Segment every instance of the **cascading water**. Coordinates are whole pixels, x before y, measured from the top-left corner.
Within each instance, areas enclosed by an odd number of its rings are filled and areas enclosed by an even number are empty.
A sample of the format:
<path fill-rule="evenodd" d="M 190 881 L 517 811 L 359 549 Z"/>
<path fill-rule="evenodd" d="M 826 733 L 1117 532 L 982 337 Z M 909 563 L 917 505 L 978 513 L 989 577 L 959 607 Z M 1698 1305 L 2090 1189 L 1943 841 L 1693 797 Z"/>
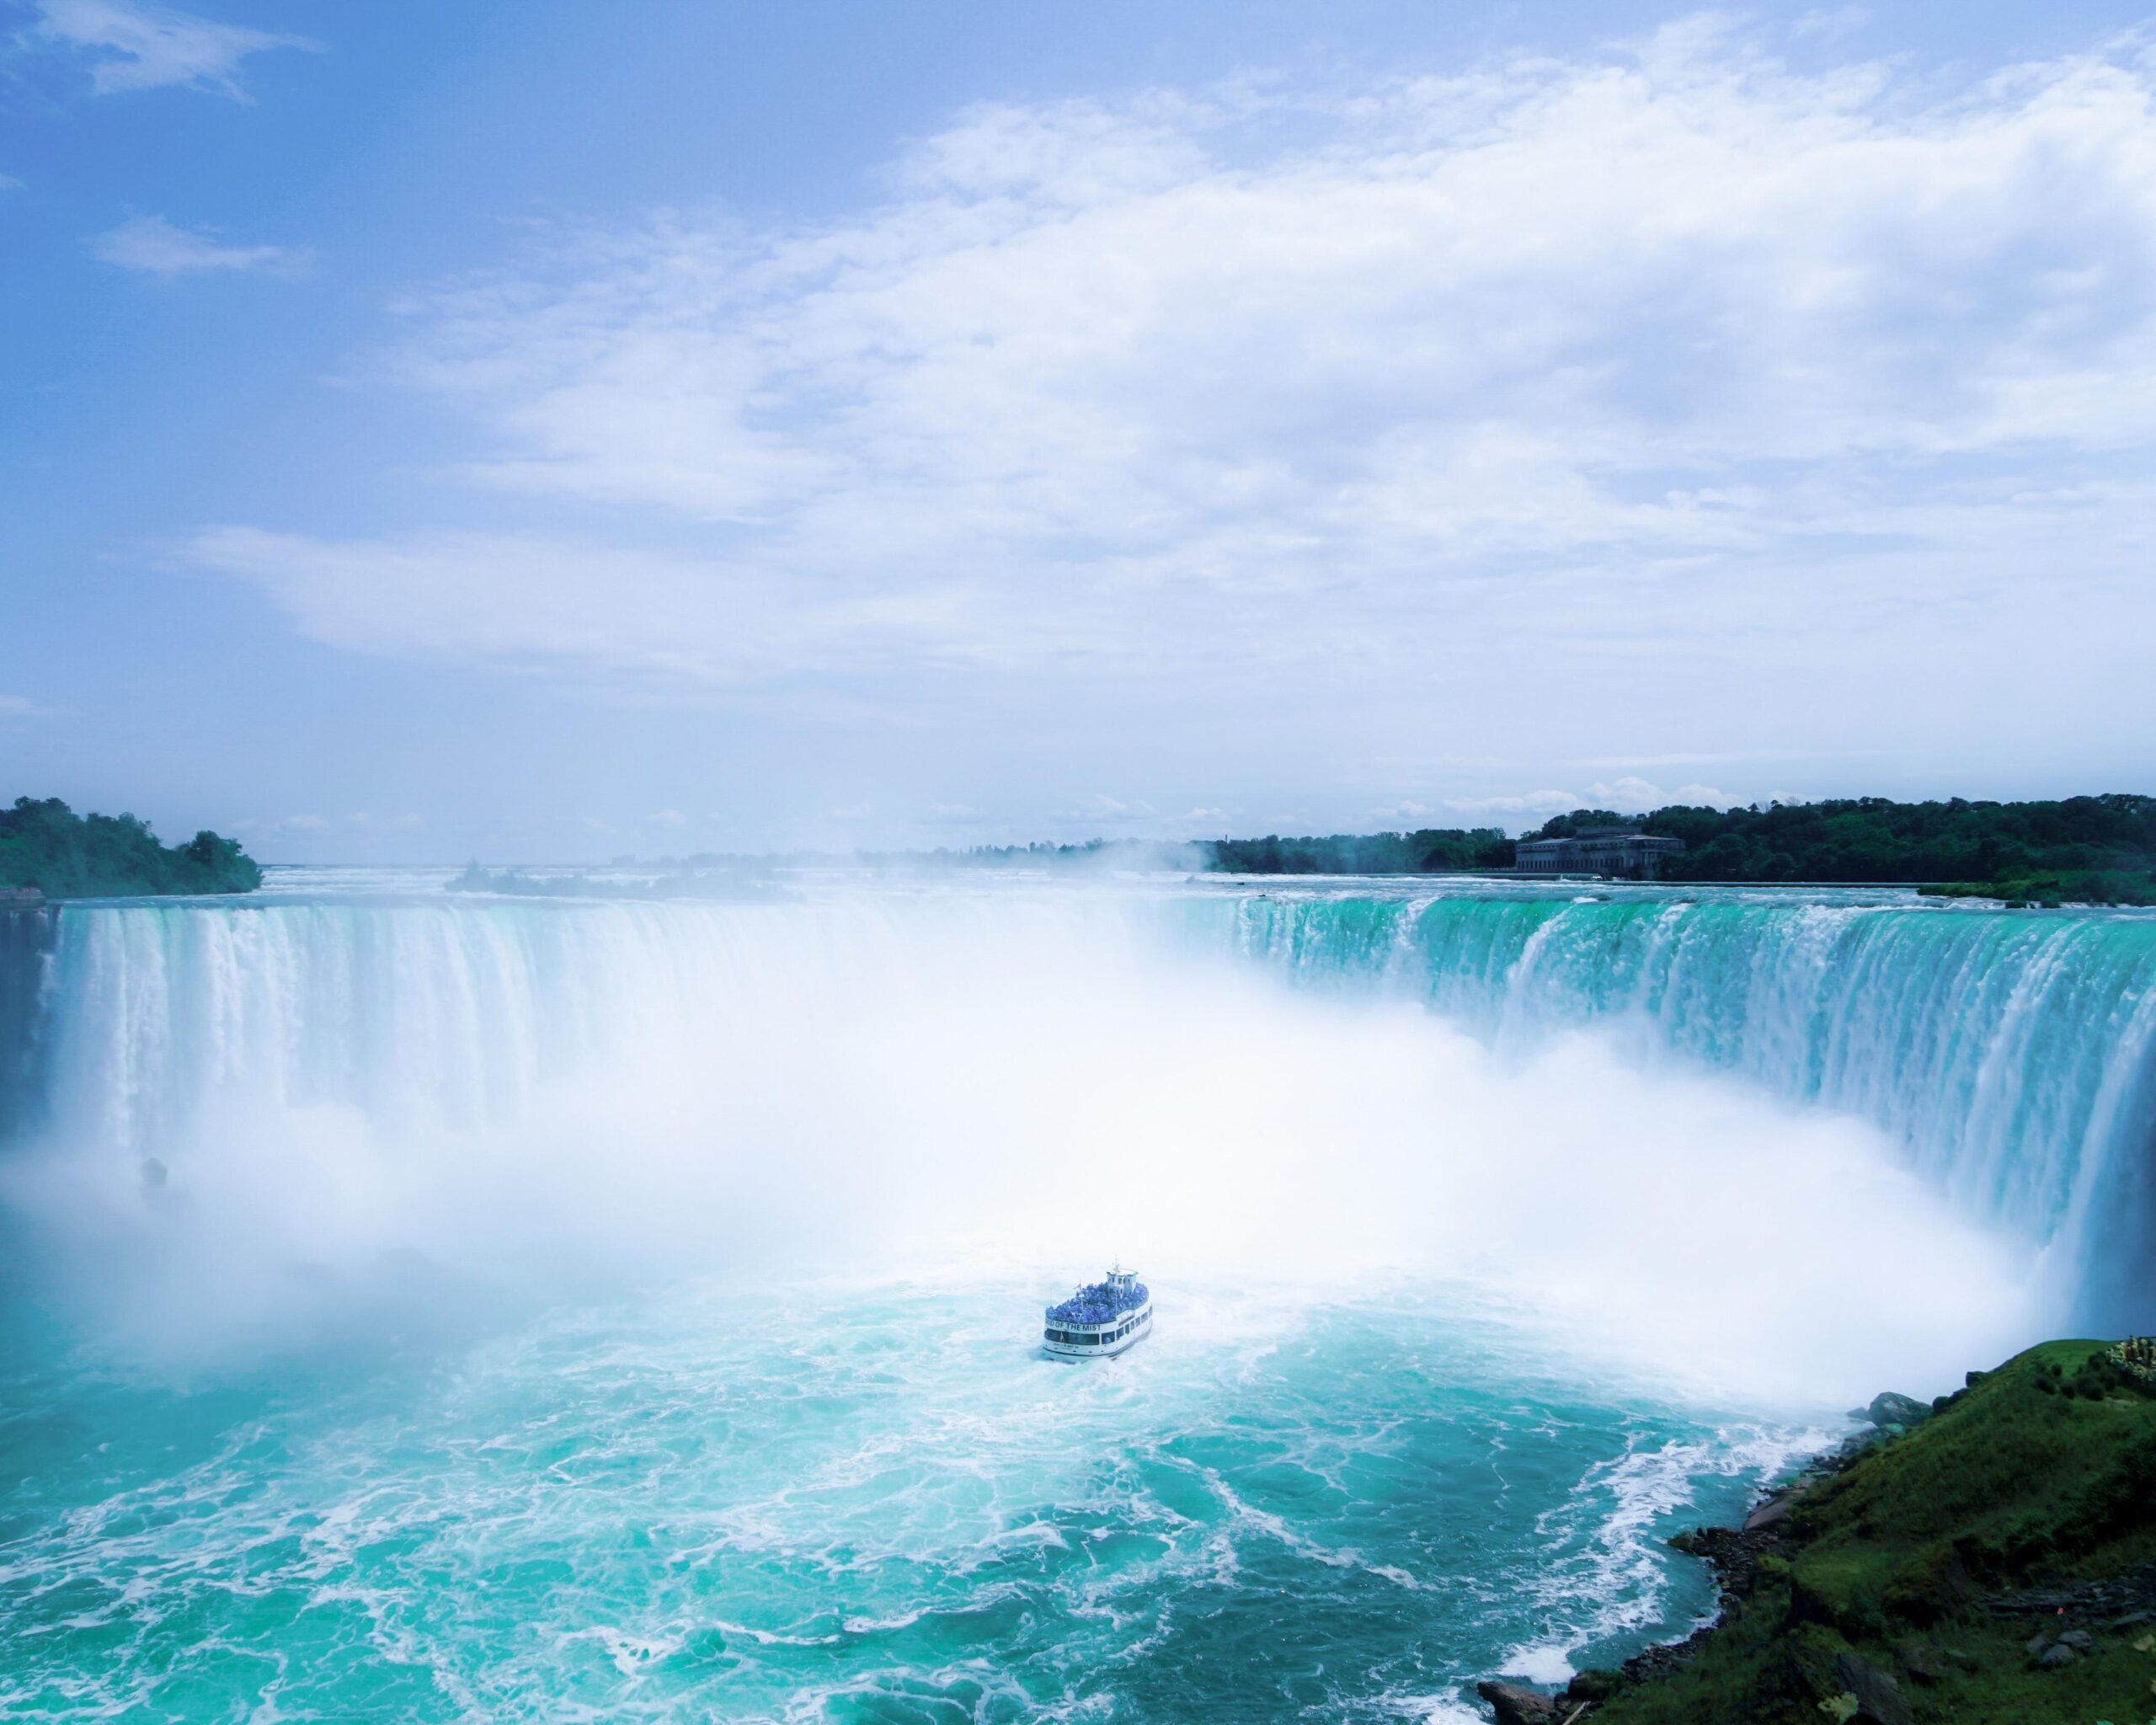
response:
<path fill-rule="evenodd" d="M 8 1246 L 0 1341 L 0 1713 L 30 1717 L 823 1718 L 888 1724 L 1288 1716 L 1465 1725 L 1474 1679 L 1502 1671 L 1549 1680 L 1686 1631 L 1713 1590 L 1663 1543 L 1678 1527 L 1724 1515 L 1860 1395 L 1941 1389 L 2052 1322 L 2028 1258 L 2073 1259 L 2090 1301 L 2137 1296 L 2115 1252 L 2144 1214 L 2152 925 L 2131 917 L 1998 916 L 1875 902 L 1616 893 L 1596 900 L 1367 885 L 885 886 L 760 905 L 463 900 L 404 884 L 392 895 L 289 890 L 244 902 L 71 906 L 0 951 Z M 1118 1251 L 1145 1269 L 1161 1316 L 1141 1348 L 1074 1370 L 1038 1356 L 1038 1312 Z"/>
<path fill-rule="evenodd" d="M 401 1132 L 513 1127 L 573 1073 L 670 1070 L 749 1058 L 788 1013 L 828 1014 L 832 1000 L 928 986 L 952 953 L 1027 940 L 1143 953 L 1240 953 L 1307 984 L 1418 998 L 1503 1051 L 1535 1049 L 1566 1030 L 1593 1026 L 1638 1060 L 1728 1071 L 1790 1100 L 1860 1115 L 1900 1142 L 1910 1164 L 1965 1213 L 2047 1247 L 2091 1322 L 2145 1321 L 2152 1297 L 2149 1178 L 2156 1147 L 2156 918 L 1933 909 L 1862 896 L 1726 895 L 1705 901 L 1649 890 L 1591 897 L 1340 889 L 871 896 L 798 905 L 366 901 L 77 908 L 61 916 L 56 944 L 42 918 L 0 955 L 0 1027 L 14 1049 L 0 1075 L 0 1119 L 39 1119 L 46 1135 L 131 1180 L 147 1157 L 179 1171 L 193 1138 L 271 1108 L 334 1111 Z"/>
<path fill-rule="evenodd" d="M 1643 1057 L 1671 1056 L 1741 1074 L 1793 1100 L 1859 1114 L 1899 1140 L 1917 1168 L 1969 1214 L 2008 1225 L 2066 1259 L 2084 1318 L 2102 1328 L 2148 1323 L 2156 1300 L 2150 1177 L 2156 1157 L 2156 918 L 2134 914 L 2015 913 L 1864 901 L 1864 894 L 1819 903 L 1782 893 L 1692 900 L 1665 891 L 1569 898 L 1461 895 L 1358 898 L 1276 892 L 1236 905 L 1241 945 L 1306 979 L 1366 979 L 1411 991 L 1501 1044 L 1529 1042 L 1564 1026 L 1605 1026 Z"/>

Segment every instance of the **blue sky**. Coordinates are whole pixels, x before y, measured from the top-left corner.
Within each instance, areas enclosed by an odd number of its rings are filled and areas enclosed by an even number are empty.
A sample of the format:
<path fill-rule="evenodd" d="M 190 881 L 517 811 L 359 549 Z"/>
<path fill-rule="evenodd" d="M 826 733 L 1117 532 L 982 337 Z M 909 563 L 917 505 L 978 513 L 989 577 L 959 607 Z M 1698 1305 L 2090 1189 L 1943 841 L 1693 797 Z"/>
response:
<path fill-rule="evenodd" d="M 1523 5 L 211 5 L 0 3 L 0 788 L 242 833 L 269 858 L 462 859 L 1534 821 L 1562 805 L 1851 793 L 2013 795 L 2155 787 L 2156 39 L 2135 10 L 2096 6 L 1686 11 Z"/>

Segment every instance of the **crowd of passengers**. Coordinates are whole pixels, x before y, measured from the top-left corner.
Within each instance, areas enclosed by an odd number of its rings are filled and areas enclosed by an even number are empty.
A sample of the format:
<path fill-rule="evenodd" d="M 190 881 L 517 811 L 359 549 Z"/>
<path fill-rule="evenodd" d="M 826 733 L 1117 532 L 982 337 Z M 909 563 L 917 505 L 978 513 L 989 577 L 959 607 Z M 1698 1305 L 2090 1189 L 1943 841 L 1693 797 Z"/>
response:
<path fill-rule="evenodd" d="M 1049 1309 L 1047 1318 L 1053 1322 L 1096 1325 L 1107 1323 L 1123 1312 L 1141 1308 L 1150 1298 L 1145 1284 L 1134 1284 L 1126 1295 L 1119 1295 L 1105 1283 L 1083 1288 L 1070 1298 Z"/>

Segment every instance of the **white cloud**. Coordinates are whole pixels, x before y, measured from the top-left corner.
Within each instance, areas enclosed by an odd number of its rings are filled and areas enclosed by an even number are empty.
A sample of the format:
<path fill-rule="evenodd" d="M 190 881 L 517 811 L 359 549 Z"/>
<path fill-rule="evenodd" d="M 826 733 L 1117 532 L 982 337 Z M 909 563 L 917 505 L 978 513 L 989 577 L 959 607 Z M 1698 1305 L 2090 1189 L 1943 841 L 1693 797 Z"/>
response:
<path fill-rule="evenodd" d="M 61 709 L 51 708 L 19 695 L 0 693 L 0 718 L 44 718 L 62 716 Z"/>
<path fill-rule="evenodd" d="M 275 245 L 225 246 L 206 235 L 178 227 L 161 216 L 136 216 L 90 240 L 92 251 L 104 261 L 129 270 L 163 275 L 260 270 L 287 275 L 304 270 L 311 259 L 306 250 Z"/>
<path fill-rule="evenodd" d="M 1810 37 L 1833 40 L 1856 31 L 1870 22 L 1870 13 L 1867 8 L 1852 5 L 1833 8 L 1813 9 L 1802 13 L 1790 24 L 1790 35 L 1800 39 Z"/>
<path fill-rule="evenodd" d="M 1476 814 L 1558 814 L 1590 807 L 1607 809 L 1617 813 L 1636 814 L 1673 804 L 1729 807 L 1743 800 L 1716 788 L 1699 783 L 1685 784 L 1670 792 L 1655 782 L 1629 775 L 1609 782 L 1593 782 L 1577 791 L 1551 788 L 1522 793 L 1447 799 L 1447 807 Z"/>
<path fill-rule="evenodd" d="M 235 830 L 241 833 L 273 836 L 314 836 L 328 831 L 333 824 L 325 816 L 312 813 L 301 813 L 278 818 L 249 817 L 235 822 Z"/>
<path fill-rule="evenodd" d="M 1944 85 L 1935 71 L 1861 61 L 1797 72 L 1742 34 L 1692 23 L 1607 55 L 1497 60 L 1470 72 L 1342 89 L 1292 81 L 969 111 L 895 164 L 886 202 L 821 226 L 771 226 L 690 209 L 615 231 L 563 232 L 514 268 L 413 299 L 390 372 L 464 414 L 488 515 L 545 527 L 397 532 L 346 540 L 233 526 L 200 533 L 184 555 L 258 585 L 315 638 L 368 651 L 520 663 L 829 701 L 832 680 L 869 683 L 889 707 L 943 701 L 949 676 L 1022 678 L 1046 713 L 1074 678 L 1177 686 L 1213 720 L 1292 709 L 1318 728 L 1335 705 L 1459 727 L 1505 712 L 1526 759 L 1684 747 L 1718 713 L 1717 748 L 1843 750 L 1913 712 L 1968 745 L 1971 690 L 2132 687 L 2130 643 L 2156 625 L 2156 65 L 2136 42 Z M 1552 790 L 1478 805 L 1530 813 Z"/>
<path fill-rule="evenodd" d="M 1659 786 L 1639 777 L 1628 776 L 1610 782 L 1593 782 L 1586 787 L 1586 797 L 1594 805 L 1624 813 L 1641 812 L 1665 802 L 1664 793 Z"/>
<path fill-rule="evenodd" d="M 190 13 L 138 0 L 38 0 L 40 17 L 27 33 L 35 39 L 83 51 L 92 56 L 91 74 L 94 89 L 101 94 L 167 86 L 193 88 L 243 101 L 248 99 L 237 77 L 241 63 L 248 56 L 275 48 L 317 49 L 318 45 L 302 37 L 219 24 Z"/>
<path fill-rule="evenodd" d="M 865 583 L 782 582 L 769 571 L 725 558 L 532 535 L 449 533 L 387 541 L 333 542 L 238 526 L 203 530 L 176 549 L 189 563 L 254 584 L 291 614 L 309 636 L 360 650 L 472 659 L 524 658 L 718 683 L 740 683 L 791 670 L 849 670 L 891 660 L 975 662 L 995 657 L 990 608 L 973 606 L 956 587 L 876 592 Z"/>
<path fill-rule="evenodd" d="M 679 809 L 666 809 L 657 811 L 647 817 L 647 824 L 670 828 L 679 828 L 686 825 L 686 818 Z"/>
<path fill-rule="evenodd" d="M 1449 798 L 1446 806 L 1468 814 L 1545 814 L 1567 812 L 1583 804 L 1582 797 L 1577 793 L 1553 788 L 1520 793 Z"/>

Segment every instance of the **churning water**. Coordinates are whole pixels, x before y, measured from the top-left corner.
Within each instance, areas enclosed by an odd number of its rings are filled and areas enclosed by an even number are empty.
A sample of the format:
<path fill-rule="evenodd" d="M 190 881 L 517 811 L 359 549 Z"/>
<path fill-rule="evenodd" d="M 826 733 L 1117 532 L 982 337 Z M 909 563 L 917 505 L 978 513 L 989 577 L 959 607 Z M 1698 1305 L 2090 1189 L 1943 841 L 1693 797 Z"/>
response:
<path fill-rule="evenodd" d="M 2129 916 L 1932 909 L 1892 895 L 1449 892 L 1365 883 L 878 885 L 755 905 L 456 899 L 422 881 L 310 878 L 246 903 L 78 906 L 0 949 L 0 1107 L 9 1273 L 0 1320 L 0 1713 L 34 1718 L 1464 1719 L 1474 1677 L 1609 1662 L 1689 1626 L 1710 1590 L 1660 1540 L 1720 1513 L 1877 1387 L 1929 1392 L 2071 1315 L 2116 1322 L 2144 1311 L 2156 922 Z M 1160 1300 L 1157 1334 L 1118 1362 L 1060 1366 L 1033 1348 L 1040 1305 L 1118 1252 L 1140 1263 Z"/>

